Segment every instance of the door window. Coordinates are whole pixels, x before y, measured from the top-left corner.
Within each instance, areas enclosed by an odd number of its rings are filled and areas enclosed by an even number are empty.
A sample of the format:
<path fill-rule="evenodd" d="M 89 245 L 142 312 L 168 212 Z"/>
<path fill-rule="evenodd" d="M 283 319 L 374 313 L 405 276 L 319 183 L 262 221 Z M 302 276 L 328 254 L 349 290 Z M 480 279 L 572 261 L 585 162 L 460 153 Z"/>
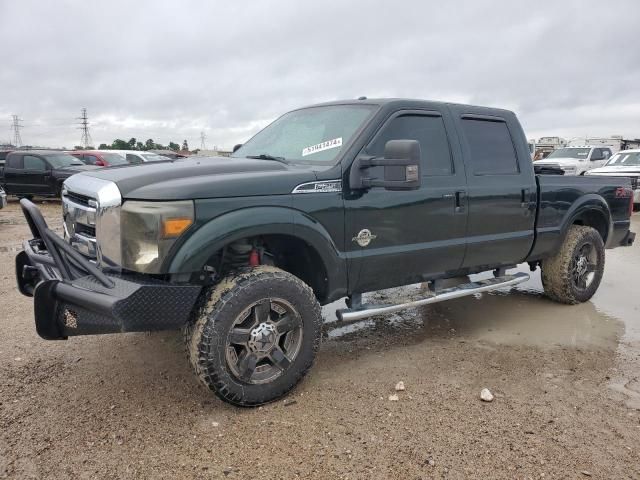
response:
<path fill-rule="evenodd" d="M 6 160 L 6 167 L 9 168 L 18 169 L 22 169 L 23 162 L 22 161 L 22 156 L 18 155 L 10 155 Z"/>
<path fill-rule="evenodd" d="M 433 116 L 408 114 L 396 117 L 389 121 L 378 134 L 373 141 L 366 149 L 366 153 L 379 157 L 383 157 L 386 143 L 391 140 L 415 140 L 419 142 L 421 150 L 421 164 L 422 176 L 438 176 L 449 175 L 453 173 L 451 153 L 443 119 L 439 116 Z"/>
<path fill-rule="evenodd" d="M 470 151 L 470 157 L 471 167 L 474 175 L 493 175 L 518 174 L 519 171 L 515 149 L 506 122 L 477 119 L 463 118 L 462 123 L 463 132 Z"/>
<path fill-rule="evenodd" d="M 137 155 L 131 154 L 126 154 L 126 159 L 129 163 L 133 164 L 137 164 L 142 163 L 142 160 Z"/>
<path fill-rule="evenodd" d="M 24 169 L 27 170 L 42 171 L 46 170 L 46 165 L 44 161 L 40 158 L 34 156 L 28 155 L 24 155 Z"/>
<path fill-rule="evenodd" d="M 84 157 L 85 163 L 89 164 L 90 165 L 95 165 L 97 161 L 98 160 L 96 156 L 92 155 L 85 154 Z"/>
<path fill-rule="evenodd" d="M 606 154 L 607 150 L 605 149 L 598 148 L 594 148 L 591 157 L 591 161 L 600 161 L 605 159 L 609 156 Z"/>

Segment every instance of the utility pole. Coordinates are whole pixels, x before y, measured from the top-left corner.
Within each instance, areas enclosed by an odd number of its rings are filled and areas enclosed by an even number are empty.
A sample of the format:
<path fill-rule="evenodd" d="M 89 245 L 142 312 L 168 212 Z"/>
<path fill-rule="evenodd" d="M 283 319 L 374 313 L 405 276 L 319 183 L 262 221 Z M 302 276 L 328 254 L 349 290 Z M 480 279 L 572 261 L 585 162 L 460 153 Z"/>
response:
<path fill-rule="evenodd" d="M 201 144 L 200 149 L 202 150 L 206 150 L 206 147 L 205 142 L 206 136 L 204 131 L 201 131 L 200 134 Z"/>
<path fill-rule="evenodd" d="M 89 131 L 89 123 L 87 113 L 87 109 L 82 107 L 81 112 L 81 117 L 77 117 L 78 120 L 80 120 L 78 129 L 82 130 L 81 143 L 84 148 L 91 146 L 92 140 Z"/>
<path fill-rule="evenodd" d="M 21 137 L 20 130 L 23 126 L 20 122 L 23 120 L 18 117 L 20 116 L 14 114 L 12 117 L 12 125 L 11 125 L 13 132 L 13 145 L 16 147 L 22 147 L 22 141 Z"/>

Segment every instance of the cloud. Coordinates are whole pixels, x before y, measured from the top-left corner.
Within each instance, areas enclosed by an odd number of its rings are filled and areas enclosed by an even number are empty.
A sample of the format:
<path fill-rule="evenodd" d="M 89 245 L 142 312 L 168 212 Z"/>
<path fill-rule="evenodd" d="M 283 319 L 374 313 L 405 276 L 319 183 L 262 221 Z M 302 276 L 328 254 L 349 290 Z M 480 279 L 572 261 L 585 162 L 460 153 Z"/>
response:
<path fill-rule="evenodd" d="M 109 143 L 115 138 L 151 138 L 162 143 L 187 139 L 191 145 L 199 145 L 199 132 L 205 130 L 208 144 L 228 146 L 242 142 L 275 117 L 291 108 L 330 99 L 380 96 L 411 97 L 482 104 L 513 109 L 518 113 L 529 137 L 548 135 L 619 134 L 640 138 L 640 102 L 635 91 L 640 80 L 640 49 L 636 48 L 640 3 L 633 1 L 541 1 L 534 4 L 510 1 L 319 2 L 273 1 L 249 2 L 162 1 L 44 2 L 25 0 L 0 3 L 0 17 L 4 19 L 0 35 L 0 119 L 5 118 L 6 129 L 0 128 L 0 141 L 10 138 L 9 115 L 15 113 L 24 118 L 23 141 L 32 144 L 69 147 L 80 142 L 76 121 L 82 107 L 88 108 L 94 143 Z"/>

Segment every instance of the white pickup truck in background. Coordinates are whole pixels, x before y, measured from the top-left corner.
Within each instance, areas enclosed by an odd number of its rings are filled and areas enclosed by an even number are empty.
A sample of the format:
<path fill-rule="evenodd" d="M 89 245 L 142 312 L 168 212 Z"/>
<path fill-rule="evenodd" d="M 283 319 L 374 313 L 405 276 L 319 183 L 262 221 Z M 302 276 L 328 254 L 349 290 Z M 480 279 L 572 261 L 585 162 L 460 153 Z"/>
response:
<path fill-rule="evenodd" d="M 605 165 L 613 153 L 609 147 L 581 146 L 572 146 L 558 149 L 553 152 L 544 160 L 539 160 L 535 162 L 535 166 L 546 166 L 563 170 L 565 175 L 583 175 L 588 171 Z"/>
<path fill-rule="evenodd" d="M 631 179 L 631 184 L 633 191 L 633 201 L 636 209 L 640 208 L 640 149 L 633 149 L 631 150 L 622 150 L 615 154 L 603 167 L 591 170 L 587 173 L 588 175 L 628 177 Z"/>

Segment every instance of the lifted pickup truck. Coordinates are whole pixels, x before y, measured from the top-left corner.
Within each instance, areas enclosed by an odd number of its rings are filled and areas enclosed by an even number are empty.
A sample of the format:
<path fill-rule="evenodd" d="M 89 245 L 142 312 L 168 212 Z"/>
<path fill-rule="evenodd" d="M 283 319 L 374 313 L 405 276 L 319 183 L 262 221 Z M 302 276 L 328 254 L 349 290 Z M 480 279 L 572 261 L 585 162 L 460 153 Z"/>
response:
<path fill-rule="evenodd" d="M 36 206 L 24 198 L 21 203 L 33 234 L 15 260 L 19 291 L 34 298 L 36 330 L 46 340 L 79 335 L 183 328 L 190 360 L 199 379 L 225 401 L 244 406 L 258 405 L 281 397 L 298 383 L 312 364 L 321 340 L 321 305 L 348 296 L 348 308 L 338 312 L 339 319 L 347 321 L 517 284 L 529 278 L 525 273 L 508 274 L 505 270 L 523 262 L 541 268 L 545 292 L 554 300 L 570 304 L 587 301 L 598 288 L 603 274 L 605 249 L 632 244 L 635 235 L 629 231 L 632 192 L 627 178 L 567 177 L 560 175 L 535 175 L 525 136 L 514 114 L 507 110 L 414 100 L 360 100 L 320 104 L 289 112 L 261 131 L 227 158 L 193 158 L 78 174 L 65 181 L 63 195 L 65 240 L 50 231 Z M 376 306 L 361 304 L 361 293 L 426 281 L 432 290 L 409 304 Z M 443 289 L 439 280 L 493 270 L 494 278 Z"/>

